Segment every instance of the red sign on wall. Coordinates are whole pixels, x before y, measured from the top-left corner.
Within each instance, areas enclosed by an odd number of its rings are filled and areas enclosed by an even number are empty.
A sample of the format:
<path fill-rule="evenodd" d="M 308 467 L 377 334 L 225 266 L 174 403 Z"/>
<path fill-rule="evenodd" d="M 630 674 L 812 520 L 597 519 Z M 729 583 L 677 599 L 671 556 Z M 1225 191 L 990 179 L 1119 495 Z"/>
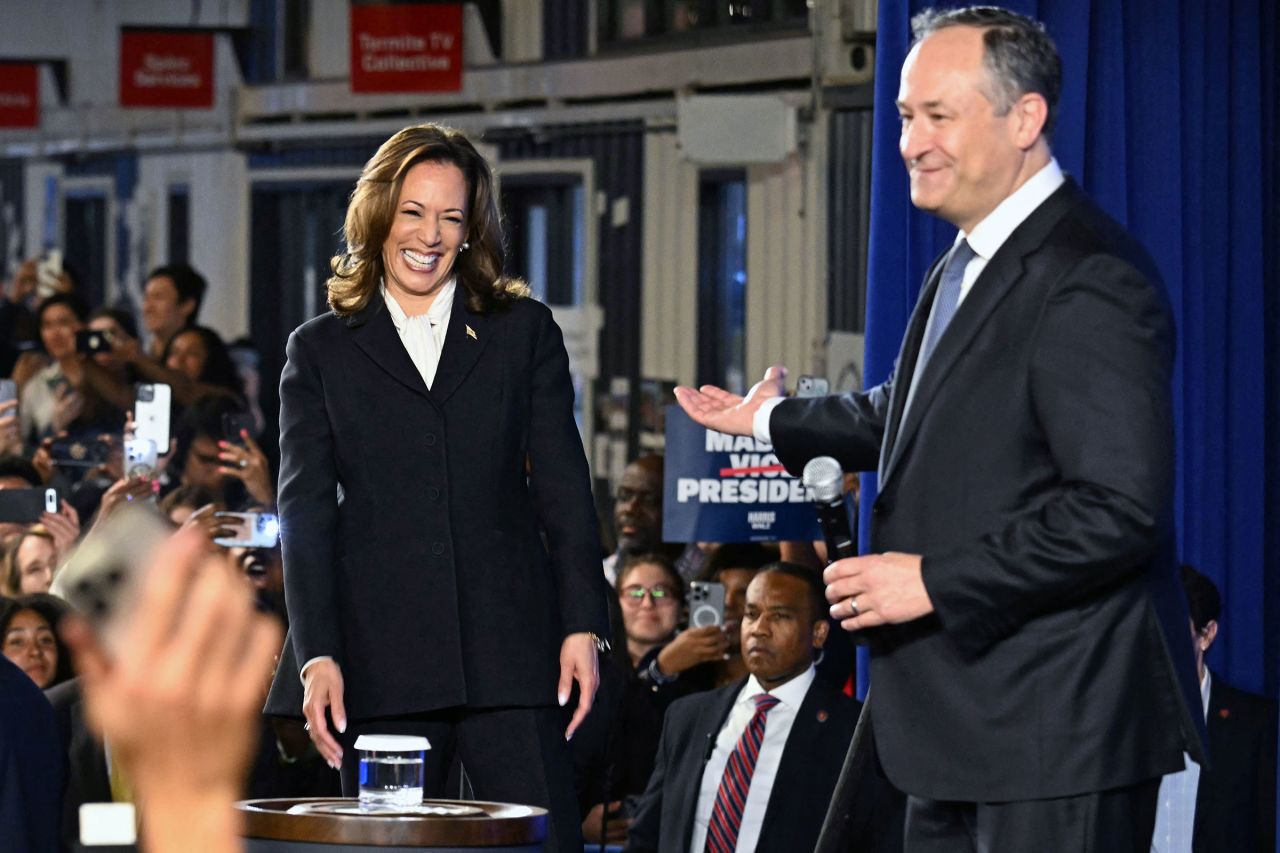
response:
<path fill-rule="evenodd" d="M 40 116 L 38 64 L 0 64 L 0 127 L 13 128 L 38 128 Z"/>
<path fill-rule="evenodd" d="M 462 84 L 462 5 L 398 5 L 351 5 L 350 10 L 350 69 L 351 91 L 358 93 L 425 92 L 460 91 Z"/>
<path fill-rule="evenodd" d="M 120 103 L 122 107 L 165 108 L 209 108 L 213 106 L 214 45 L 212 33 L 204 33 L 122 30 L 120 44 Z"/>

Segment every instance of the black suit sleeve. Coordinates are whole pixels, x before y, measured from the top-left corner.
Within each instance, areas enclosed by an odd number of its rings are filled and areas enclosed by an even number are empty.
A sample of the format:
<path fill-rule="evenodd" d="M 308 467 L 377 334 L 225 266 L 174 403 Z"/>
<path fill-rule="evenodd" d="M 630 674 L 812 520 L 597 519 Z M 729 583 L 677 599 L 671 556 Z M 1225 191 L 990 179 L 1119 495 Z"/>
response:
<path fill-rule="evenodd" d="M 318 655 L 339 658 L 338 613 L 335 585 L 338 480 L 330 420 L 326 411 L 324 382 L 303 338 L 295 331 L 286 345 L 287 360 L 280 379 L 280 435 L 281 457 L 278 501 L 283 559 L 286 567 L 284 580 L 292 641 L 299 667 Z"/>
<path fill-rule="evenodd" d="M 557 578 L 563 634 L 593 632 L 601 637 L 610 636 L 606 598 L 608 592 L 601 569 L 601 550 L 593 500 L 590 491 L 590 475 L 573 412 L 574 394 L 563 337 L 549 310 L 540 305 L 540 326 L 537 333 L 532 370 L 532 405 L 528 441 L 531 489 L 536 498 L 539 521 L 546 534 L 551 562 Z"/>
<path fill-rule="evenodd" d="M 957 642 L 975 655 L 1037 615 L 1073 605 L 1102 588 L 1124 581 L 1161 545 L 1172 481 L 1173 444 L 1170 387 L 1173 332 L 1164 298 L 1136 268 L 1112 256 L 1092 256 L 1061 277 L 1047 301 L 1035 330 L 1029 372 L 1034 413 L 1058 474 L 1029 500 L 1027 508 L 1001 529 L 951 551 L 923 555 L 924 582 L 943 625 Z"/>
<path fill-rule="evenodd" d="M 816 457 L 826 455 L 837 459 L 845 471 L 875 471 L 878 465 L 886 424 L 894 379 L 892 374 L 886 382 L 867 391 L 807 399 L 789 399 L 779 404 L 770 415 L 770 436 L 777 456 L 793 475 L 799 476 L 807 462 Z"/>
<path fill-rule="evenodd" d="M 675 736 L 672 724 L 673 715 L 670 708 L 665 719 L 653 770 L 645 791 L 638 803 L 628 835 L 626 849 L 628 853 L 642 853 L 659 850 L 662 829 L 663 797 L 669 771 L 678 758 L 671 755 Z"/>

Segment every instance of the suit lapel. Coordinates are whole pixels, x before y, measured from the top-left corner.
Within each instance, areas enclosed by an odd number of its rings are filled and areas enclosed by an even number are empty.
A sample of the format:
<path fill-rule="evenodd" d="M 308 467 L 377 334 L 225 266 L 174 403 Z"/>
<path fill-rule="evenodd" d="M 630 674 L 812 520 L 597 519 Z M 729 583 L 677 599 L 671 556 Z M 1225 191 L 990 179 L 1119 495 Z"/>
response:
<path fill-rule="evenodd" d="M 399 336 L 380 292 L 376 292 L 362 310 L 346 319 L 354 341 L 377 365 L 411 390 L 429 397 L 426 386 Z"/>
<path fill-rule="evenodd" d="M 436 374 L 429 395 L 442 406 L 446 402 L 468 375 L 489 343 L 492 328 L 485 316 L 471 311 L 466 306 L 467 291 L 460 283 L 456 288 L 451 315 Z"/>
<path fill-rule="evenodd" d="M 904 455 L 930 406 L 934 403 L 948 375 L 996 307 L 1024 273 L 1027 257 L 1041 249 L 1048 235 L 1061 218 L 1079 199 L 1079 192 L 1072 180 L 1068 180 L 1037 208 L 1010 236 L 990 260 L 959 307 L 919 378 L 909 411 L 901 414 L 911 382 L 911 374 L 904 374 L 902 383 L 895 382 L 894 405 L 901 422 L 894 434 L 880 484 L 881 490 Z M 910 364 L 913 372 L 938 275 L 931 284 L 928 301 L 921 298 L 912 327 L 919 325 L 919 330 L 910 339 Z"/>
<path fill-rule="evenodd" d="M 747 679 L 743 679 L 731 686 L 722 689 L 719 695 L 704 703 L 699 713 L 680 776 L 690 782 L 689 789 L 681 793 L 680 821 L 676 825 L 683 828 L 683 835 L 680 840 L 680 849 L 687 849 L 692 837 L 695 815 L 707 762 L 719 733 L 725 723 L 735 701 Z"/>
<path fill-rule="evenodd" d="M 779 822 L 785 827 L 788 822 L 796 820 L 796 814 L 787 812 L 796 804 L 788 796 L 789 791 L 795 790 L 805 776 L 813 771 L 811 767 L 821 746 L 819 742 L 823 726 L 831 717 L 831 696 L 816 679 L 810 686 L 788 734 L 761 827 L 757 849 L 778 849 L 769 843 L 768 835 Z"/>

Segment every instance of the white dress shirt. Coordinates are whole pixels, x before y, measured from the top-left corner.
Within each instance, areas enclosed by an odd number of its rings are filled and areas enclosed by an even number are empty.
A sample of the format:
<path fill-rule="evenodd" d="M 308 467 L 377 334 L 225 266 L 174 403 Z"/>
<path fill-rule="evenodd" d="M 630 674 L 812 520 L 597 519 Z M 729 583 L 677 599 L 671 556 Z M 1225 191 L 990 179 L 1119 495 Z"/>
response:
<path fill-rule="evenodd" d="M 409 317 L 383 284 L 380 289 L 394 326 L 413 363 L 429 389 L 434 381 L 451 314 L 456 287 L 456 279 L 451 278 L 436 296 L 426 314 Z M 332 656 L 318 656 L 309 660 L 300 668 L 299 675 L 305 681 L 305 672 L 312 663 L 322 660 L 332 660 Z"/>
<path fill-rule="evenodd" d="M 433 384 L 450 318 L 456 287 L 456 280 L 451 278 L 436 296 L 425 314 L 410 317 L 383 285 L 382 294 L 395 327 L 414 364 L 429 389 Z"/>
<path fill-rule="evenodd" d="M 737 696 L 723 727 L 719 731 L 712 754 L 704 766 L 689 848 L 690 853 L 703 853 L 710 819 L 728 760 L 757 709 L 752 697 L 767 692 L 780 701 L 767 714 L 764 736 L 750 784 L 735 849 L 737 853 L 754 853 L 785 744 L 800 707 L 816 675 L 816 670 L 811 665 L 807 671 L 771 691 L 765 691 L 753 674 Z"/>
<path fill-rule="evenodd" d="M 1184 770 L 1163 776 L 1159 789 L 1156 822 L 1151 845 L 1151 853 L 1191 853 L 1194 830 L 1196 803 L 1200 773 L 1200 766 L 1184 753 Z M 1203 712 L 1207 721 L 1211 687 L 1211 676 L 1207 667 L 1200 686 Z"/>
<path fill-rule="evenodd" d="M 1051 195 L 1064 183 L 1065 177 L 1055 159 L 1051 161 L 1007 197 L 968 234 L 962 231 L 957 234 L 955 244 L 966 238 L 975 255 L 966 266 L 957 304 L 957 309 L 971 290 L 974 283 L 989 261 L 1015 230 Z M 757 440 L 772 443 L 768 423 L 770 415 L 783 398 L 775 398 L 764 402 L 755 414 L 753 420 L 753 432 Z M 904 414 L 910 406 L 922 364 L 917 363 L 917 369 L 911 378 Z M 925 339 L 933 322 L 933 306 L 931 306 Z"/>

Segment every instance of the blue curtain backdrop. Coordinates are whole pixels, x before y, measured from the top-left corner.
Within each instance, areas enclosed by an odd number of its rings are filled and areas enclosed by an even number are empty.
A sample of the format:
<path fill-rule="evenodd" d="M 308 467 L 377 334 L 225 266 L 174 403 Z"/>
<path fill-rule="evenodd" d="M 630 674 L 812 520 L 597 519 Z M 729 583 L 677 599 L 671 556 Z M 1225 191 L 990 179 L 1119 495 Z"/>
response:
<path fill-rule="evenodd" d="M 1235 686 L 1276 696 L 1280 649 L 1280 314 L 1276 289 L 1277 220 L 1276 135 L 1276 0 L 1045 0 L 1005 4 L 1046 23 L 1063 56 L 1064 88 L 1053 148 L 1058 161 L 1097 201 L 1146 245 L 1161 268 L 1176 315 L 1179 339 L 1175 381 L 1178 452 L 1176 507 L 1180 554 L 1216 581 L 1224 596 L 1223 628 L 1209 665 Z M 928 263 L 953 240 L 956 229 L 911 207 L 905 170 L 898 153 L 898 122 L 894 103 L 912 15 L 924 7 L 960 4 L 914 0 L 880 0 L 877 42 L 866 353 L 866 380 L 872 385 L 888 376 Z M 868 474 L 863 481 L 863 548 L 876 479 Z"/>

